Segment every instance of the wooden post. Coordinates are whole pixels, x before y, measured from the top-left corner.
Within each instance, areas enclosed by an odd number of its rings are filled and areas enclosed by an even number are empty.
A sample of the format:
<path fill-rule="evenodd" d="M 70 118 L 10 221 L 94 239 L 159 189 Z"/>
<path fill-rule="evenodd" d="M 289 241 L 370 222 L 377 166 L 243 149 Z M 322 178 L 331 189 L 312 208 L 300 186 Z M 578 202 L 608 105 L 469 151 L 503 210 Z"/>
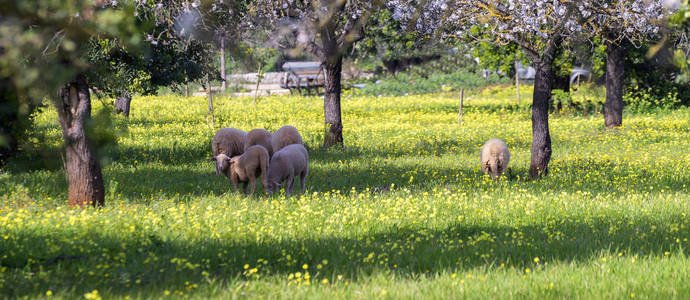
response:
<path fill-rule="evenodd" d="M 226 76 L 225 55 L 225 37 L 224 33 L 221 37 L 220 42 L 220 64 L 221 78 L 222 82 L 221 84 L 221 88 L 224 94 L 226 91 L 226 81 L 227 83 Z"/>
<path fill-rule="evenodd" d="M 253 104 L 256 104 L 256 100 L 258 95 L 259 90 L 259 86 L 262 78 L 261 74 L 262 70 L 262 65 L 260 65 L 258 70 L 257 77 L 257 81 L 253 100 Z"/>
<path fill-rule="evenodd" d="M 459 125 L 462 125 L 463 121 L 463 111 L 464 93 L 464 89 L 461 89 L 460 98 L 459 111 L 458 115 L 458 119 Z"/>
<path fill-rule="evenodd" d="M 208 99 L 208 105 L 207 122 L 208 122 L 210 117 L 210 124 L 211 130 L 215 128 L 214 120 L 214 116 L 213 99 L 210 79 L 210 75 L 208 74 L 207 73 L 206 80 Z"/>
<path fill-rule="evenodd" d="M 517 101 L 519 105 L 520 97 L 520 86 L 519 79 L 518 66 L 519 62 L 518 61 L 518 56 L 516 52 L 515 59 L 515 78 L 517 97 Z"/>

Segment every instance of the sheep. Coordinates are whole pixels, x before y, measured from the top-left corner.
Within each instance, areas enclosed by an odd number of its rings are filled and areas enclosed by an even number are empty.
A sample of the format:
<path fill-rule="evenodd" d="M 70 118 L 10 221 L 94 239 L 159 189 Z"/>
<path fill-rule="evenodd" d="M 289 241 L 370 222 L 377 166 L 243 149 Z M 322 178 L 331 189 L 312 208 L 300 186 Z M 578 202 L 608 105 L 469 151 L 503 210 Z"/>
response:
<path fill-rule="evenodd" d="M 275 191 L 280 189 L 283 181 L 287 181 L 285 188 L 286 195 L 290 195 L 295 180 L 295 176 L 299 175 L 301 183 L 302 193 L 305 193 L 306 177 L 308 173 L 309 164 L 308 151 L 300 144 L 291 144 L 274 153 L 270 161 L 267 179 L 267 185 L 266 192 L 270 195 Z"/>
<path fill-rule="evenodd" d="M 501 139 L 491 139 L 485 143 L 481 150 L 481 167 L 483 172 L 492 176 L 495 181 L 498 181 L 500 177 L 507 169 L 510 159 L 510 153 L 506 144 Z"/>
<path fill-rule="evenodd" d="M 243 190 L 246 194 L 248 182 L 251 186 L 249 195 L 253 195 L 256 187 L 256 179 L 262 175 L 262 184 L 266 189 L 267 185 L 267 179 L 269 160 L 268 152 L 262 145 L 255 145 L 250 147 L 241 155 L 230 158 L 221 153 L 220 157 L 228 162 L 229 166 L 226 175 L 232 183 L 234 188 L 235 192 L 239 192 L 238 183 L 243 183 Z"/>
<path fill-rule="evenodd" d="M 284 147 L 291 144 L 302 144 L 302 138 L 300 134 L 296 128 L 292 126 L 287 125 L 282 127 L 273 133 L 272 140 L 272 149 L 274 153 L 278 152 L 280 150 Z"/>
<path fill-rule="evenodd" d="M 254 129 L 248 132 L 244 147 L 245 151 L 250 147 L 256 145 L 260 145 L 264 147 L 268 152 L 270 158 L 273 154 L 272 141 L 272 135 L 269 131 L 262 129 Z"/>
<path fill-rule="evenodd" d="M 247 133 L 241 130 L 233 128 L 223 128 L 218 130 L 213 139 L 212 144 L 213 157 L 210 159 L 216 163 L 216 174 L 218 175 L 225 174 L 228 167 L 227 161 L 224 156 L 223 158 L 218 156 L 222 154 L 228 158 L 243 154 L 245 142 L 247 138 Z"/>

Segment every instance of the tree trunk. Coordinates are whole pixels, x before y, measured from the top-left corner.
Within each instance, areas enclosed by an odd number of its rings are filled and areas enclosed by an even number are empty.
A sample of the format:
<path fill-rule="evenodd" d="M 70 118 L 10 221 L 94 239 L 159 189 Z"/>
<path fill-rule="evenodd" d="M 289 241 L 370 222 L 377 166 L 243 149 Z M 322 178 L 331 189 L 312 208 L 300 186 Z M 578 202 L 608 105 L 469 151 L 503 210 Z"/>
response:
<path fill-rule="evenodd" d="M 65 164 L 69 185 L 68 189 L 69 205 L 82 207 L 86 205 L 100 206 L 104 205 L 104 187 L 100 163 L 90 143 L 86 133 L 86 127 L 91 118 L 91 105 L 88 85 L 83 75 L 79 75 L 60 90 L 60 98 L 55 104 L 65 143 L 66 159 Z"/>
<path fill-rule="evenodd" d="M 220 40 L 220 63 L 221 81 L 222 79 L 221 88 L 224 93 L 226 90 L 226 76 L 225 55 L 225 38 L 223 35 Z"/>
<path fill-rule="evenodd" d="M 130 111 L 130 106 L 132 98 L 128 93 L 123 93 L 117 97 L 115 103 L 115 111 L 114 109 L 115 114 L 121 114 L 128 119 Z"/>
<path fill-rule="evenodd" d="M 214 115 L 213 100 L 210 76 L 208 73 L 206 77 L 206 81 L 208 100 L 208 107 L 207 118 L 207 122 L 209 122 L 209 126 L 213 129 L 215 128 Z"/>
<path fill-rule="evenodd" d="M 607 56 L 606 67 L 606 99 L 604 107 L 604 112 L 605 126 L 610 129 L 611 128 L 622 126 L 623 106 L 623 80 L 625 68 L 625 58 L 627 50 L 625 46 L 611 43 L 607 43 L 607 48 L 606 52 Z"/>
<path fill-rule="evenodd" d="M 325 124 L 324 147 L 330 147 L 336 145 L 343 145 L 341 110 L 340 98 L 341 90 L 342 55 L 337 55 L 339 56 L 328 58 L 324 64 L 325 79 L 324 92 L 324 108 Z"/>
<path fill-rule="evenodd" d="M 536 179 L 548 173 L 548 166 L 551 156 L 552 151 L 548 120 L 549 105 L 554 75 L 552 69 L 551 63 L 535 61 L 535 67 L 536 71 L 534 89 L 532 111 L 532 130 L 533 136 L 531 150 L 530 178 Z"/>

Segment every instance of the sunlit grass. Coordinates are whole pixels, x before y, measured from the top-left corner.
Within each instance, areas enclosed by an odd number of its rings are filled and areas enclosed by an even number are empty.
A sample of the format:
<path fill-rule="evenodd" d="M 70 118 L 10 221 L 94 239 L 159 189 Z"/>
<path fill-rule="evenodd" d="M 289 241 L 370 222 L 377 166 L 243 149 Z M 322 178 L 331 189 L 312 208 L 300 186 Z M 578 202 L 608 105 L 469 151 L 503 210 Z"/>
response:
<path fill-rule="evenodd" d="M 59 149 L 61 135 L 55 114 L 48 108 L 36 118 L 38 130 L 29 152 L 15 158 L 0 176 L 0 297 L 125 298 L 193 297 L 198 298 L 419 298 L 681 298 L 690 294 L 688 247 L 690 164 L 690 109 L 624 116 L 624 128 L 606 132 L 602 116 L 552 116 L 550 123 L 554 147 L 550 174 L 540 181 L 527 181 L 530 154 L 531 128 L 528 90 L 519 103 L 508 86 L 467 95 L 463 125 L 458 124 L 458 94 L 399 97 L 343 97 L 344 148 L 323 150 L 323 101 L 319 98 L 269 97 L 252 106 L 251 99 L 222 98 L 216 100 L 216 127 L 263 128 L 274 131 L 287 123 L 300 129 L 312 161 L 305 195 L 244 198 L 232 193 L 228 179 L 216 176 L 209 158 L 214 130 L 206 124 L 206 98 L 167 96 L 134 98 L 131 120 L 115 117 L 115 130 L 126 132 L 105 158 L 106 208 L 75 210 L 66 208 L 66 186 Z M 512 153 L 510 179 L 497 184 L 480 173 L 479 147 L 490 138 L 503 138 Z"/>

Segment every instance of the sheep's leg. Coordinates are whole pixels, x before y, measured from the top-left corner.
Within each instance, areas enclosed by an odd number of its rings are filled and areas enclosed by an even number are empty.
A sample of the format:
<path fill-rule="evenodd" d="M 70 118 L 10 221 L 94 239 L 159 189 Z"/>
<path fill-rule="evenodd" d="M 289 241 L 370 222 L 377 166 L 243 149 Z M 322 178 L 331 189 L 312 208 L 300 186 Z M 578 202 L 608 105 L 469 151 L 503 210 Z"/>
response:
<path fill-rule="evenodd" d="M 234 190 L 236 193 L 239 192 L 238 181 L 237 175 L 233 173 L 230 178 L 231 183 L 232 182 L 234 189 Z"/>
<path fill-rule="evenodd" d="M 254 194 L 256 185 L 256 178 L 252 176 L 250 176 L 249 179 L 250 185 L 251 183 L 250 192 L 250 196 Z"/>
<path fill-rule="evenodd" d="M 302 191 L 302 193 L 305 193 L 306 189 L 306 182 L 305 182 L 307 174 L 307 170 L 304 170 L 300 175 L 300 180 Z"/>
<path fill-rule="evenodd" d="M 247 194 L 248 183 L 249 182 L 246 181 L 242 182 L 243 189 L 243 193 L 246 194 Z"/>
<path fill-rule="evenodd" d="M 294 176 L 289 176 L 287 180 L 285 189 L 287 197 L 288 196 L 289 196 L 292 190 L 294 182 Z"/>

